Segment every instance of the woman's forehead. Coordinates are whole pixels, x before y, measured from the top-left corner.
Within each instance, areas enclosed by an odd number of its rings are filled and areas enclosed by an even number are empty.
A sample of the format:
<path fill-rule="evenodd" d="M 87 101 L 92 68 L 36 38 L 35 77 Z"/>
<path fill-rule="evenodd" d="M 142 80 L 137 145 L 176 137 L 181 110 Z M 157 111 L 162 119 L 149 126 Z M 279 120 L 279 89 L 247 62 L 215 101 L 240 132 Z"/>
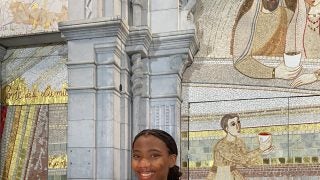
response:
<path fill-rule="evenodd" d="M 151 134 L 144 134 L 137 138 L 134 144 L 134 146 L 143 144 L 147 144 L 151 145 L 151 144 L 155 145 L 158 144 L 166 147 L 166 145 L 164 141 L 159 138 Z"/>

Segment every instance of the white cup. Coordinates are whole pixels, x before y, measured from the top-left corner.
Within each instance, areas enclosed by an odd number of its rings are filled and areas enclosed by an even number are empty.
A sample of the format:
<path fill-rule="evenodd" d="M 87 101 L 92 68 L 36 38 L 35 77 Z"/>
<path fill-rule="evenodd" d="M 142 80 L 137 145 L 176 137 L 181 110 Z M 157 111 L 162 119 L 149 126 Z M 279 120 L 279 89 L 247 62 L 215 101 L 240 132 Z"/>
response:
<path fill-rule="evenodd" d="M 271 133 L 266 132 L 262 132 L 258 134 L 258 136 L 260 144 L 265 144 L 270 143 L 272 142 L 268 140 L 271 139 L 272 136 Z"/>
<path fill-rule="evenodd" d="M 288 53 L 284 53 L 284 62 L 287 67 L 298 67 L 300 65 L 301 59 L 301 52 L 286 52 Z"/>

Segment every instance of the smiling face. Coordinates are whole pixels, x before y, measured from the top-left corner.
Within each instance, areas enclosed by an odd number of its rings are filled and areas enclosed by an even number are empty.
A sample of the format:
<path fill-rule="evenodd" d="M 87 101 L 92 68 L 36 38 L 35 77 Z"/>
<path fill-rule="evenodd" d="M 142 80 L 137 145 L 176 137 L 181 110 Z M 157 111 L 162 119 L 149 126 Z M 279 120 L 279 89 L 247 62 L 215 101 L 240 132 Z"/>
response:
<path fill-rule="evenodd" d="M 133 146 L 132 155 L 132 168 L 135 172 L 139 180 L 166 180 L 169 172 L 169 168 L 173 167 L 176 162 L 176 154 L 169 154 L 169 149 L 163 141 L 156 137 L 152 135 L 142 135 L 136 140 Z"/>
<path fill-rule="evenodd" d="M 228 127 L 226 129 L 227 132 L 233 136 L 237 136 L 240 135 L 241 129 L 241 125 L 240 121 L 238 117 L 234 117 L 234 118 L 228 120 Z"/>
<path fill-rule="evenodd" d="M 275 8 L 276 10 L 279 4 L 279 0 L 262 0 L 263 7 L 271 12 L 275 10 Z"/>

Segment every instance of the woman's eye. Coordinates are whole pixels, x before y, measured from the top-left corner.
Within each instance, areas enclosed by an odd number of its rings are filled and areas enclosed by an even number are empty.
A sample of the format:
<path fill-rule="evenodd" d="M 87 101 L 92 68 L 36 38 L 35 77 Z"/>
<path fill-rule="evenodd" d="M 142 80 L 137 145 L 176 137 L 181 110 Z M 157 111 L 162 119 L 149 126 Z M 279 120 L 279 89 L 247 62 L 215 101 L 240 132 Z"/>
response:
<path fill-rule="evenodd" d="M 239 124 L 242 122 L 238 121 L 236 122 Z"/>
<path fill-rule="evenodd" d="M 233 126 L 237 125 L 233 122 L 233 123 L 230 124 Z"/>
<path fill-rule="evenodd" d="M 132 158 L 135 159 L 139 159 L 141 157 L 138 155 L 134 155 L 136 154 L 132 155 Z"/>
<path fill-rule="evenodd" d="M 152 154 L 151 157 L 153 158 L 157 158 L 161 156 L 158 154 Z"/>

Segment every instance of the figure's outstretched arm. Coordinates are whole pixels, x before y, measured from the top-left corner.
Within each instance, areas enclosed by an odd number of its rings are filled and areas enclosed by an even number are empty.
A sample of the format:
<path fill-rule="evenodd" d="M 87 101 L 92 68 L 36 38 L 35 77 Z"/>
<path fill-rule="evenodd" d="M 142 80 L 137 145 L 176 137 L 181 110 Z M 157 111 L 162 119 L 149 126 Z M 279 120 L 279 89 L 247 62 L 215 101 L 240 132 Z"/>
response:
<path fill-rule="evenodd" d="M 264 65 L 255 59 L 251 56 L 245 56 L 244 59 L 234 62 L 234 66 L 238 71 L 247 76 L 253 78 L 270 79 L 275 78 L 274 74 L 275 72 L 273 71 L 275 71 L 273 67 L 269 67 Z"/>

